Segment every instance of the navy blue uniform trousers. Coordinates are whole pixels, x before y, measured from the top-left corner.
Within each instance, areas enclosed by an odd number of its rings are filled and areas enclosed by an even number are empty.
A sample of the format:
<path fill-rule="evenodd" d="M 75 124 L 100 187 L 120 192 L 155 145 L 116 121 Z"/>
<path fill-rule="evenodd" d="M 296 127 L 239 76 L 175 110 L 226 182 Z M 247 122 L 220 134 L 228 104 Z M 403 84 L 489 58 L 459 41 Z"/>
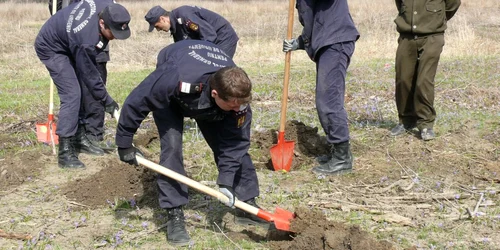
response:
<path fill-rule="evenodd" d="M 316 106 L 320 122 L 325 132 L 328 143 L 332 144 L 344 142 L 349 140 L 349 134 L 347 113 L 344 106 L 345 85 L 346 73 L 355 48 L 355 41 L 332 44 L 321 48 L 316 57 L 316 68 L 317 72 L 316 81 Z"/>
<path fill-rule="evenodd" d="M 187 175 L 183 165 L 182 140 L 184 117 L 179 110 L 174 102 L 170 107 L 165 109 L 154 111 L 153 116 L 159 133 L 161 146 L 160 165 L 165 167 L 182 175 Z M 233 188 L 238 199 L 244 201 L 256 197 L 259 193 L 256 172 L 248 152 L 242 159 L 242 166 L 236 174 L 234 181 Z M 161 208 L 171 208 L 187 204 L 188 202 L 188 187 L 170 178 L 159 174 L 157 180 L 159 195 L 159 204 Z M 217 129 L 221 126 L 222 121 L 204 121 L 196 120 L 197 124 L 210 148 L 212 149 L 216 164 L 220 154 L 218 147 L 219 142 Z M 249 109 L 250 115 L 247 120 L 251 120 L 251 110 Z M 251 126 L 247 126 L 249 130 Z"/>
<path fill-rule="evenodd" d="M 86 84 L 80 84 L 71 59 L 67 56 L 62 54 L 56 54 L 56 53 L 47 60 L 42 60 L 55 84 L 61 102 L 58 118 L 56 133 L 59 137 L 69 137 L 75 135 L 78 127 L 79 121 L 84 118 L 84 112 L 81 108 L 82 96 L 92 95 L 86 89 L 81 87 Z"/>
<path fill-rule="evenodd" d="M 85 124 L 86 133 L 92 135 L 97 140 L 103 140 L 104 128 L 104 123 L 105 113 L 103 104 L 99 101 L 95 99 L 87 89 L 83 83 L 82 88 L 85 89 L 85 94 L 82 95 L 82 108 L 85 114 L 84 119 L 80 121 Z M 97 62 L 97 68 L 103 81 L 104 85 L 106 85 L 107 79 L 107 70 L 106 66 L 107 62 Z"/>

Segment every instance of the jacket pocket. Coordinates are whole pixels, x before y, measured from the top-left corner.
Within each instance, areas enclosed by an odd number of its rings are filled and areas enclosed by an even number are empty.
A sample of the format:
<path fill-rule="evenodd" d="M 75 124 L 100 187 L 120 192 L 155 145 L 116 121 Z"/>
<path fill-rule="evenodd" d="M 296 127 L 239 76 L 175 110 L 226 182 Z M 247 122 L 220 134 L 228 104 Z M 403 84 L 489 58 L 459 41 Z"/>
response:
<path fill-rule="evenodd" d="M 429 12 L 435 13 L 443 11 L 444 3 L 441 1 L 430 1 L 426 3 L 426 10 Z"/>

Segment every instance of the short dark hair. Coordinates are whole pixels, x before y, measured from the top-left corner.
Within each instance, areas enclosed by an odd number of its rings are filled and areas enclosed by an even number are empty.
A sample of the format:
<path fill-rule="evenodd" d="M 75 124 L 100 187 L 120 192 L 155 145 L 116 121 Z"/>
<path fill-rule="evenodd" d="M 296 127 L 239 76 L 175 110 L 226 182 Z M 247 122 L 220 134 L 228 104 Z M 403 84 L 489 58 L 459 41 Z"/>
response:
<path fill-rule="evenodd" d="M 220 98 L 225 101 L 229 101 L 232 99 L 237 99 L 238 103 L 244 104 L 250 102 L 252 98 L 251 89 L 252 89 L 252 85 L 251 81 L 248 76 L 244 70 L 236 66 L 229 66 L 231 67 L 226 67 L 219 70 L 214 74 L 212 76 L 209 82 L 211 89 L 216 90 Z"/>

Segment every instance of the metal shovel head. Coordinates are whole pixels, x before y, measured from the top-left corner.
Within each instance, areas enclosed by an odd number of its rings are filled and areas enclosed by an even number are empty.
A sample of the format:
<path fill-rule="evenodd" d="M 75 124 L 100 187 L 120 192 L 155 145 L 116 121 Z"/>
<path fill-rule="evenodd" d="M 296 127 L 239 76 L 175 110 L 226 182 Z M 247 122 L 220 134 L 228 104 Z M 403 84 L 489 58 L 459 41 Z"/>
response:
<path fill-rule="evenodd" d="M 51 122 L 46 122 L 48 123 L 37 123 L 36 125 L 36 129 L 37 139 L 38 141 L 50 144 L 52 143 L 51 136 L 53 137 L 54 143 L 56 146 L 58 143 L 58 137 L 55 133 L 56 129 L 56 124 Z"/>
<path fill-rule="evenodd" d="M 287 141 L 280 138 L 284 138 L 284 135 L 279 134 L 278 144 L 273 146 L 270 150 L 273 167 L 275 171 L 283 170 L 289 172 L 291 167 L 293 157 L 294 147 L 294 141 Z"/>
<path fill-rule="evenodd" d="M 292 212 L 278 207 L 276 207 L 275 212 L 273 218 L 275 227 L 280 230 L 285 231 L 290 231 L 290 226 L 291 220 L 295 218 L 295 213 Z"/>

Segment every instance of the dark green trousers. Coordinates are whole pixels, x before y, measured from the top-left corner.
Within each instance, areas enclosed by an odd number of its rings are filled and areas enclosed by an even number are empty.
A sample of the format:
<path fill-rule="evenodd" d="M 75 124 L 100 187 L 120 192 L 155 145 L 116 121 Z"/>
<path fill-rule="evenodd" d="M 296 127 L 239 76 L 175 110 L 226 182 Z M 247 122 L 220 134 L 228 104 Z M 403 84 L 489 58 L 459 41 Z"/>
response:
<path fill-rule="evenodd" d="M 399 122 L 406 125 L 415 125 L 421 130 L 425 128 L 433 128 L 436 115 L 434 107 L 434 80 L 439 60 L 444 44 L 444 34 L 438 34 L 422 37 L 418 37 L 401 34 L 398 40 L 398 45 L 395 64 L 396 73 L 395 82 L 395 96 L 398 113 Z"/>

